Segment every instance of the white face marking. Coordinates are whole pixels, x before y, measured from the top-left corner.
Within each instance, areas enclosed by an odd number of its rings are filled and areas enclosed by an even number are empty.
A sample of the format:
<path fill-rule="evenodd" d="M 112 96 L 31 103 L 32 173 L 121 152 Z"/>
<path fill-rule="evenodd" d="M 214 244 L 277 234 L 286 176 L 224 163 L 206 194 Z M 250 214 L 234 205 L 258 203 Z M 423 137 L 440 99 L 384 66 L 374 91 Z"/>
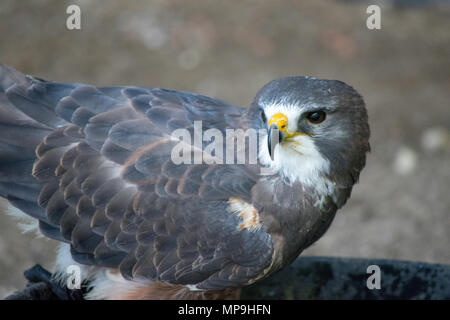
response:
<path fill-rule="evenodd" d="M 282 113 L 287 116 L 288 120 L 288 125 L 287 130 L 290 134 L 291 133 L 295 132 L 297 128 L 297 125 L 301 112 L 299 112 L 299 108 L 291 105 L 272 105 L 264 107 L 265 113 L 266 118 L 269 119 L 274 115 L 278 113 Z"/>
<path fill-rule="evenodd" d="M 324 176 L 329 173 L 330 168 L 330 164 L 328 160 L 324 158 L 315 145 L 312 137 L 305 135 L 301 135 L 295 136 L 277 145 L 274 150 L 274 160 L 270 157 L 267 146 L 267 135 L 261 139 L 259 159 L 262 164 L 268 166 L 277 172 L 282 176 L 290 183 L 299 182 L 305 187 L 311 187 L 316 190 L 319 199 L 324 196 L 332 194 L 334 190 L 334 183 Z M 282 113 L 288 117 L 288 132 L 292 133 L 296 132 L 299 118 L 303 111 L 298 107 L 278 105 L 271 105 L 264 108 L 267 120 L 277 113 Z"/>

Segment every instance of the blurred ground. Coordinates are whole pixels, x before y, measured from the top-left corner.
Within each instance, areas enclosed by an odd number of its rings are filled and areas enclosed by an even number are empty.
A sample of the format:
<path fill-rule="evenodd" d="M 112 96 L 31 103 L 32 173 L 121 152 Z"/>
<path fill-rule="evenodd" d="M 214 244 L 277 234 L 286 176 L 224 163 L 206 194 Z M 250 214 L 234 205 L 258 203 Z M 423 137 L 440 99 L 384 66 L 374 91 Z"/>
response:
<path fill-rule="evenodd" d="M 395 5 L 383 1 L 381 30 L 367 30 L 366 25 L 366 2 L 348 1 L 216 1 L 143 1 L 136 0 L 99 2 L 95 1 L 25 1 L 1 0 L 0 5 L 0 61 L 27 73 L 56 81 L 83 82 L 98 85 L 135 85 L 192 91 L 220 98 L 242 106 L 248 106 L 259 88 L 276 77 L 295 74 L 342 80 L 352 85 L 364 96 L 370 115 L 372 153 L 349 202 L 338 214 L 328 233 L 304 254 L 398 259 L 450 263 L 450 62 L 450 12 L 447 7 Z M 55 243 L 50 240 L 36 239 L 30 235 L 22 235 L 11 219 L 0 213 L 0 297 L 24 285 L 22 272 L 37 262 L 49 267 Z M 68 31 L 65 27 L 66 7 L 70 4 L 79 4 L 82 11 L 82 31 Z M 0 210 L 5 211 L 5 204 L 0 202 Z"/>

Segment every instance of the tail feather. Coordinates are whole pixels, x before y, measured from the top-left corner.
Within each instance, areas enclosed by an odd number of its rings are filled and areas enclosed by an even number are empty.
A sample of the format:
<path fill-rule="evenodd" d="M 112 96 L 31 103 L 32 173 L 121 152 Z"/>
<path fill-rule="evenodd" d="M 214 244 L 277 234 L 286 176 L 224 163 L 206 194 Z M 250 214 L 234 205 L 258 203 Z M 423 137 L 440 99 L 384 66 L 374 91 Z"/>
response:
<path fill-rule="evenodd" d="M 37 198 L 43 185 L 32 176 L 33 165 L 36 159 L 36 149 L 45 137 L 52 132 L 53 128 L 62 124 L 64 120 L 59 119 L 51 109 L 49 101 L 45 104 L 40 100 L 34 102 L 34 96 L 39 96 L 35 91 L 39 89 L 33 84 L 41 81 L 26 76 L 10 67 L 0 64 L 0 196 L 8 200 L 10 204 L 31 216 L 40 220 L 46 221 L 45 210 L 37 205 Z"/>
<path fill-rule="evenodd" d="M 0 182 L 10 182 L 14 181 L 15 183 L 19 183 L 32 184 L 38 182 L 30 175 L 24 175 L 23 172 L 31 172 L 34 162 L 32 158 L 24 160 L 8 161 L 0 164 Z"/>
<path fill-rule="evenodd" d="M 11 68 L 0 63 L 0 91 L 1 91 L 5 92 L 8 88 L 16 84 L 22 84 L 24 85 L 29 83 L 29 81 L 25 75 L 12 68 Z"/>
<path fill-rule="evenodd" d="M 10 202 L 10 204 L 23 212 L 25 212 L 30 216 L 37 219 L 42 220 L 46 220 L 47 218 L 45 209 L 41 207 L 34 202 L 32 202 L 10 196 L 6 199 Z"/>
<path fill-rule="evenodd" d="M 36 202 L 41 188 L 40 184 L 31 184 L 33 185 L 25 184 L 21 184 L 10 181 L 6 182 L 0 182 L 0 195 L 5 198 L 15 198 L 24 200 L 32 202 Z"/>
<path fill-rule="evenodd" d="M 18 146 L 6 143 L 0 141 L 0 170 L 2 165 L 11 162 L 24 161 L 34 159 L 35 151 L 31 148 L 24 147 L 22 146 Z"/>
<path fill-rule="evenodd" d="M 14 106 L 29 117 L 42 124 L 44 124 L 50 127 L 56 127 L 65 124 L 65 121 L 55 115 L 54 107 L 52 111 L 51 105 L 46 104 L 40 99 L 36 99 L 36 95 L 38 98 L 42 93 L 35 91 L 39 90 L 38 85 L 41 83 L 32 84 L 27 87 L 26 85 L 14 85 L 5 92 L 7 98 Z"/>

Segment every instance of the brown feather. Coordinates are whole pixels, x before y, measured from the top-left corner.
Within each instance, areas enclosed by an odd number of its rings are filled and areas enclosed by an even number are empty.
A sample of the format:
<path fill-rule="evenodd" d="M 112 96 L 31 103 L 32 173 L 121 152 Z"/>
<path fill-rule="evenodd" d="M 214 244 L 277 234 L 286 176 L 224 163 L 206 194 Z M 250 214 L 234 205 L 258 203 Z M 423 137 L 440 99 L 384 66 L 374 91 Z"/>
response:
<path fill-rule="evenodd" d="M 136 289 L 126 293 L 122 296 L 118 297 L 118 299 L 129 300 L 238 300 L 240 295 L 240 288 L 233 288 L 217 291 L 190 291 L 187 287 L 180 285 L 172 285 L 160 282 L 154 282 L 147 286 L 143 287 L 136 287 Z"/>

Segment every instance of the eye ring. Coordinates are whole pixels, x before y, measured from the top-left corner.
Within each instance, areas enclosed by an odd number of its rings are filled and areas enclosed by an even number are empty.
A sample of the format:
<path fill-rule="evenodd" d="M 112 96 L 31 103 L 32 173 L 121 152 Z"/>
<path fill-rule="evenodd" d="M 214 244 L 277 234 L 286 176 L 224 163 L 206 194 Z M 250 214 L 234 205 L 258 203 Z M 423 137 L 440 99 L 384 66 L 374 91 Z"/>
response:
<path fill-rule="evenodd" d="M 308 112 L 306 115 L 307 120 L 311 123 L 314 124 L 318 124 L 322 123 L 325 119 L 326 117 L 326 113 L 323 111 L 315 111 L 311 112 Z"/>

